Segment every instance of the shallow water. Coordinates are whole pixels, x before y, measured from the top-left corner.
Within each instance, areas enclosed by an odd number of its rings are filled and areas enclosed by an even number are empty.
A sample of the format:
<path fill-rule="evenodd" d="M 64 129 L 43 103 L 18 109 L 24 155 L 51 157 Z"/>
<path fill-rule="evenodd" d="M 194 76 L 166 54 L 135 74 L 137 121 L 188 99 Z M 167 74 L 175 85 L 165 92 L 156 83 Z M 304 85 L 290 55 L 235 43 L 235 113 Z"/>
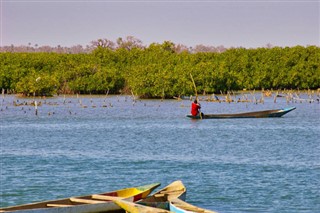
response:
<path fill-rule="evenodd" d="M 320 212 L 320 106 L 318 102 L 286 103 L 286 99 L 278 98 L 276 104 L 272 98 L 266 99 L 264 104 L 244 103 L 216 103 L 202 101 L 202 112 L 207 113 L 228 113 L 263 110 L 294 106 L 298 108 L 280 118 L 207 120 L 190 120 L 184 116 L 189 113 L 190 101 L 161 100 L 138 100 L 135 104 L 129 96 L 74 96 L 39 99 L 43 104 L 38 107 L 38 117 L 33 106 L 13 106 L 13 101 L 32 101 L 32 99 L 19 99 L 14 96 L 5 96 L 1 104 L 0 118 L 1 128 L 1 186 L 0 207 L 45 200 L 96 193 L 157 182 L 163 187 L 173 181 L 181 179 L 187 188 L 187 201 L 196 205 L 221 212 Z M 80 103 L 88 107 L 80 107 Z"/>

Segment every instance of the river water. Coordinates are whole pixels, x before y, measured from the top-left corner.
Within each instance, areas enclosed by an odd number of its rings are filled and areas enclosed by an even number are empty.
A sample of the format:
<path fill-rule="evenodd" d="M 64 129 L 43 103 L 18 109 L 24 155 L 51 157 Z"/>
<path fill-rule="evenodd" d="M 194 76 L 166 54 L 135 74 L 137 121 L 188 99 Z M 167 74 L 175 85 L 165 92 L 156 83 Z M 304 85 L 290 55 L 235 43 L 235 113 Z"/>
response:
<path fill-rule="evenodd" d="M 230 113 L 280 108 L 295 106 L 295 110 L 279 118 L 245 119 L 192 120 L 186 117 L 190 110 L 190 100 L 138 100 L 134 102 L 130 96 L 63 96 L 36 100 L 42 103 L 36 116 L 34 107 L 29 105 L 13 106 L 30 102 L 34 99 L 23 99 L 10 95 L 2 96 L 0 116 L 1 132 L 1 152 L 0 203 L 1 207 L 26 203 L 115 190 L 121 188 L 137 186 L 156 182 L 160 182 L 162 187 L 176 180 L 182 180 L 187 188 L 187 201 L 195 205 L 220 212 L 230 213 L 237 212 L 320 212 L 320 104 L 316 101 L 311 103 L 304 101 L 286 103 L 285 98 L 278 98 L 275 103 L 273 98 L 265 98 L 264 103 L 221 103 L 201 101 L 203 113 Z"/>

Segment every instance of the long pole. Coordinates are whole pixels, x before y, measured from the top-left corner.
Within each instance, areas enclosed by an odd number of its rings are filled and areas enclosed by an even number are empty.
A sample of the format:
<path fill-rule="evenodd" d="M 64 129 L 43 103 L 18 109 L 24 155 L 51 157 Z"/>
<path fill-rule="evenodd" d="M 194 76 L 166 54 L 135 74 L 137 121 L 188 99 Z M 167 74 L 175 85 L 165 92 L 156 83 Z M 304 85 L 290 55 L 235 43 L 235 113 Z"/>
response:
<path fill-rule="evenodd" d="M 198 101 L 198 97 L 197 90 L 195 82 L 191 73 L 190 74 L 191 80 L 192 80 L 195 92 L 197 101 Z"/>
<path fill-rule="evenodd" d="M 196 96 L 197 103 L 199 100 L 198 99 L 198 95 L 196 86 L 195 82 L 191 73 L 190 74 L 191 80 L 192 80 L 195 92 Z M 200 119 L 202 119 L 202 114 L 200 110 L 199 109 Z"/>

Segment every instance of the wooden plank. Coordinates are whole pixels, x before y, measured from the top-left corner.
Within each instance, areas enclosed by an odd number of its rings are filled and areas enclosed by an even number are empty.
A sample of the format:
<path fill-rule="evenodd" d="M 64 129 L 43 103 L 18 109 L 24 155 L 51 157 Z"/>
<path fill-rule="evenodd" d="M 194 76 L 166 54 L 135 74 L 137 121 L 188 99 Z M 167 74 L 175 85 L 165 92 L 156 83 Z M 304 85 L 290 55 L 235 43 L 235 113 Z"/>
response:
<path fill-rule="evenodd" d="M 181 189 L 180 190 L 176 190 L 164 191 L 159 192 L 162 194 L 171 194 L 180 193 L 184 191 L 185 190 Z"/>
<path fill-rule="evenodd" d="M 50 203 L 52 204 L 48 203 L 47 206 L 50 207 L 68 207 L 73 206 L 75 205 L 61 204 L 56 204 Z"/>
<path fill-rule="evenodd" d="M 95 194 L 91 196 L 93 199 L 97 199 L 102 200 L 112 201 L 120 199 L 126 199 L 123 197 L 113 196 L 103 195 Z"/>
<path fill-rule="evenodd" d="M 81 203 L 90 204 L 94 204 L 105 203 L 105 201 L 101 201 L 93 200 L 86 199 L 74 198 L 70 198 L 71 203 L 72 202 Z"/>
<path fill-rule="evenodd" d="M 152 196 L 157 197 L 164 197 L 165 195 L 166 194 L 161 194 L 161 191 L 159 194 L 155 194 Z"/>

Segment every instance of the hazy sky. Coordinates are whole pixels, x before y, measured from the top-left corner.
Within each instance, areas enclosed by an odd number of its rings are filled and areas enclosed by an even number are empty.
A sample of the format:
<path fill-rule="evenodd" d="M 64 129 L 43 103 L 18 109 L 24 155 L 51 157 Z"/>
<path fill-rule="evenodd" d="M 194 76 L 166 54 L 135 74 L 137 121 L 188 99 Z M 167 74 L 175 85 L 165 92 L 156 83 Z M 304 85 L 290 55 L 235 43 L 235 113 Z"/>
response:
<path fill-rule="evenodd" d="M 269 43 L 275 46 L 315 45 L 320 46 L 320 0 L 280 0 L 276 1 L 268 0 L 235 0 L 231 1 L 215 0 L 195 0 L 173 1 L 157 0 L 132 1 L 84 0 L 1 0 L 1 46 L 10 45 L 33 45 L 65 46 L 69 47 L 79 44 L 84 46 L 89 45 L 91 41 L 105 38 L 115 42 L 119 37 L 133 36 L 139 39 L 146 45 L 155 42 L 171 41 L 177 44 L 183 44 L 187 46 L 193 46 L 200 44 L 211 46 L 240 47 L 264 47 Z"/>

